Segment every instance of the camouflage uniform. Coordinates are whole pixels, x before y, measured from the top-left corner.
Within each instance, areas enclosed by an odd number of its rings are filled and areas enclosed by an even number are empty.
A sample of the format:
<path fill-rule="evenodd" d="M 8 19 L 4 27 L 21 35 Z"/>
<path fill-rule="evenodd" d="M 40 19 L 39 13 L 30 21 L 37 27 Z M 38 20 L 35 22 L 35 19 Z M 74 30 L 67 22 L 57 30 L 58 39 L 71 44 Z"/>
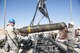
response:
<path fill-rule="evenodd" d="M 5 33 L 7 37 L 6 43 L 4 47 L 5 50 L 9 49 L 6 47 L 10 46 L 10 53 L 18 53 L 18 47 L 17 34 L 16 35 L 15 30 L 13 26 L 7 26 L 5 32 Z"/>
<path fill-rule="evenodd" d="M 73 28 L 68 28 L 68 51 L 69 53 L 73 53 L 75 41 L 76 40 L 75 37 L 75 29 Z"/>

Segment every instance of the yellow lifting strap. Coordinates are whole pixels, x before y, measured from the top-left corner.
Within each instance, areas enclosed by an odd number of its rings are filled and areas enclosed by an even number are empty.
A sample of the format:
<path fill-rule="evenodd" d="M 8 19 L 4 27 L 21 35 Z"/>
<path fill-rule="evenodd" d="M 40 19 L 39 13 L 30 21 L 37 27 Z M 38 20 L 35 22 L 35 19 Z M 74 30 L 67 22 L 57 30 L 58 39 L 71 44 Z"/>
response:
<path fill-rule="evenodd" d="M 31 32 L 30 27 L 29 25 L 28 27 L 28 32 L 30 33 Z"/>

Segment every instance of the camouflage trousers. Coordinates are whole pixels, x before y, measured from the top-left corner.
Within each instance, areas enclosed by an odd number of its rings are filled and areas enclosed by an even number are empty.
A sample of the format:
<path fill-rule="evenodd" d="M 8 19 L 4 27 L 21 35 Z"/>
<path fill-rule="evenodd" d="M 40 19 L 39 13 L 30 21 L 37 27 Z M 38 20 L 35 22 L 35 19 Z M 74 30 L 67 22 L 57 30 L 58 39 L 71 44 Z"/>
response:
<path fill-rule="evenodd" d="M 5 44 L 5 46 L 4 46 L 4 53 L 18 53 L 18 50 L 20 50 L 18 49 L 18 41 L 17 40 L 13 39 L 13 41 L 11 39 L 8 39 Z M 9 51 L 9 50 L 11 50 Z M 14 41 L 14 42 L 13 42 Z"/>

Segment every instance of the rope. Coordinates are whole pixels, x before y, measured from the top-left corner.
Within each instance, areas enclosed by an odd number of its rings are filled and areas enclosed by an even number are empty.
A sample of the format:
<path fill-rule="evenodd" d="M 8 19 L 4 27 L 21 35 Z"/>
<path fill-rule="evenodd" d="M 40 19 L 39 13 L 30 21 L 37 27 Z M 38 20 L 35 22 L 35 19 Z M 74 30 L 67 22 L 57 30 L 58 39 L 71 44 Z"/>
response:
<path fill-rule="evenodd" d="M 51 23 L 52 22 L 49 17 L 49 16 L 46 5 L 45 4 L 45 8 L 48 20 L 51 25 Z"/>
<path fill-rule="evenodd" d="M 37 4 L 35 13 L 33 18 L 30 24 L 31 27 L 34 23 L 35 18 L 37 11 L 39 3 L 39 1 Z"/>
<path fill-rule="evenodd" d="M 42 10 L 46 13 L 45 14 L 41 12 L 43 11 L 40 11 L 43 15 L 43 16 L 39 22 L 38 25 L 40 23 L 44 16 L 48 19 L 49 23 L 49 24 L 54 23 L 50 20 L 47 9 L 45 4 L 43 2 L 43 7 L 41 7 L 41 10 Z M 38 1 L 36 8 L 36 10 L 33 18 L 30 24 L 30 26 L 33 26 L 36 15 L 37 11 L 39 7 L 39 3 L 44 0 L 39 0 L 41 1 Z M 39 10 L 40 10 L 40 9 L 39 8 Z"/>
<path fill-rule="evenodd" d="M 44 16 L 42 16 L 42 17 L 38 23 L 38 25 L 39 25 Z"/>

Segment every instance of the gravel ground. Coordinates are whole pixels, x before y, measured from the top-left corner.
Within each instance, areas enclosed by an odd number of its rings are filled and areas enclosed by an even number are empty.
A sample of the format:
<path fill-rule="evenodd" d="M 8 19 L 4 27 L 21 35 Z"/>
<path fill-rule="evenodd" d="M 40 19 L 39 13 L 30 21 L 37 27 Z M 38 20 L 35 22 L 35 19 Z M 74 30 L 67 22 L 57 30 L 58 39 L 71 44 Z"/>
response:
<path fill-rule="evenodd" d="M 26 53 L 32 53 L 33 49 L 28 50 L 30 51 L 26 51 Z M 0 49 L 0 53 L 1 53 L 5 50 L 2 49 Z M 19 53 L 20 53 L 21 49 L 20 48 Z M 3 52 L 6 53 L 8 52 Z M 11 53 L 10 51 L 9 53 Z M 23 51 L 22 53 L 24 53 Z"/>

